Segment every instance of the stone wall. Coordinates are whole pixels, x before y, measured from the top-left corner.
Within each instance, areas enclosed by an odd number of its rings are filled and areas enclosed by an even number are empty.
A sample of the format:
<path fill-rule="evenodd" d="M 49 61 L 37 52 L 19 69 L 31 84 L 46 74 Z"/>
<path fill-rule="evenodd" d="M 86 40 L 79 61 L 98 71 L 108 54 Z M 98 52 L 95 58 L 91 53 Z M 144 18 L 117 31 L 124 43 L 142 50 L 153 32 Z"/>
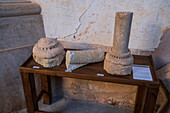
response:
<path fill-rule="evenodd" d="M 24 0 L 14 0 L 11 2 L 8 0 L 0 0 L 0 54 L 0 113 L 7 113 L 17 111 L 25 107 L 25 101 L 24 97 L 22 84 L 20 75 L 19 70 L 19 66 L 30 56 L 32 52 L 32 48 L 33 44 L 35 44 L 39 38 L 44 37 L 45 37 L 44 28 L 43 24 L 42 17 L 40 14 L 41 10 L 39 6 L 35 4 L 31 4 L 31 3 L 27 1 L 25 3 Z"/>

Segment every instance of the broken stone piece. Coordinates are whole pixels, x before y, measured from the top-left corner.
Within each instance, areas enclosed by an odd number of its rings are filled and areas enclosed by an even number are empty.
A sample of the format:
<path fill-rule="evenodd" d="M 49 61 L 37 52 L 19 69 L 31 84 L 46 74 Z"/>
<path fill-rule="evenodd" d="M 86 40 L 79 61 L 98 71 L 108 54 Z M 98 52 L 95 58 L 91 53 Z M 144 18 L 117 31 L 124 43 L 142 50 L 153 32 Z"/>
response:
<path fill-rule="evenodd" d="M 60 54 L 64 51 L 64 48 L 62 44 L 57 39 L 49 38 L 41 38 L 35 46 L 34 45 L 33 51 L 34 55 L 39 58 L 51 58 L 56 56 Z"/>
<path fill-rule="evenodd" d="M 104 57 L 104 52 L 101 50 L 84 50 L 80 51 L 67 51 L 66 54 L 66 64 L 67 70 L 73 70 L 85 65 L 88 65 L 86 64 L 91 63 L 103 61 Z"/>
<path fill-rule="evenodd" d="M 52 58 L 44 59 L 36 57 L 33 53 L 33 57 L 36 62 L 44 67 L 52 67 L 59 66 L 61 64 L 63 60 L 65 55 L 65 51 L 63 51 L 63 53 Z"/>
<path fill-rule="evenodd" d="M 62 44 L 56 39 L 50 38 L 41 38 L 38 42 L 33 48 L 33 57 L 35 61 L 45 67 L 53 67 L 57 65 L 57 66 L 61 64 L 64 58 L 65 54 L 64 48 Z"/>
<path fill-rule="evenodd" d="M 131 74 L 132 67 L 133 63 L 133 56 L 131 54 L 130 50 L 128 48 L 129 39 L 131 26 L 132 19 L 133 13 L 127 12 L 117 12 L 116 15 L 115 20 L 114 37 L 113 46 L 110 50 L 106 55 L 106 57 L 104 63 L 104 68 L 106 71 L 107 72 L 114 75 L 114 74 L 119 75 L 127 75 Z"/>
<path fill-rule="evenodd" d="M 86 64 L 66 64 L 67 70 L 74 70 L 85 65 L 88 65 Z"/>

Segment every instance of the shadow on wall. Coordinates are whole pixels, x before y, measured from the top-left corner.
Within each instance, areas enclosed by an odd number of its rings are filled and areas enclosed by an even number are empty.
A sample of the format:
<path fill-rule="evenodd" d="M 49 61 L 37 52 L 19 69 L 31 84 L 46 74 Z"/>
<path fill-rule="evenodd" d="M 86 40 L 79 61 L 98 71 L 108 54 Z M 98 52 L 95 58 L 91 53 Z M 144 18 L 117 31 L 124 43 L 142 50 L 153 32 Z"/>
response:
<path fill-rule="evenodd" d="M 156 70 L 157 70 L 165 65 L 170 62 L 170 26 L 168 26 L 163 32 L 163 34 L 160 40 L 160 42 L 158 48 L 156 48 L 152 55 L 153 57 L 154 62 L 155 64 Z"/>

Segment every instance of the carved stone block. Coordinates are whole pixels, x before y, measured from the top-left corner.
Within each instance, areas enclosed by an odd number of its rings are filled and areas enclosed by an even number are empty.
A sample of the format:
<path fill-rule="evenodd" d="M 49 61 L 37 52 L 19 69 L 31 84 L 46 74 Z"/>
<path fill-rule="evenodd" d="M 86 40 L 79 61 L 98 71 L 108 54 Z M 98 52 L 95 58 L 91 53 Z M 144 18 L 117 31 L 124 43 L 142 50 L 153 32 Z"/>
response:
<path fill-rule="evenodd" d="M 100 50 L 84 50 L 82 51 L 67 51 L 66 54 L 66 66 L 68 70 L 73 70 L 85 65 L 89 63 L 91 63 L 103 61 L 104 57 L 104 52 Z"/>
<path fill-rule="evenodd" d="M 118 12 L 116 13 L 115 22 L 114 37 L 113 46 L 110 50 L 106 55 L 106 57 L 104 63 L 104 69 L 109 73 L 115 75 L 113 74 L 120 75 L 126 75 L 131 74 L 132 66 L 133 62 L 133 58 L 129 49 L 128 48 L 129 39 L 131 26 L 132 17 L 133 13 L 127 12 Z"/>

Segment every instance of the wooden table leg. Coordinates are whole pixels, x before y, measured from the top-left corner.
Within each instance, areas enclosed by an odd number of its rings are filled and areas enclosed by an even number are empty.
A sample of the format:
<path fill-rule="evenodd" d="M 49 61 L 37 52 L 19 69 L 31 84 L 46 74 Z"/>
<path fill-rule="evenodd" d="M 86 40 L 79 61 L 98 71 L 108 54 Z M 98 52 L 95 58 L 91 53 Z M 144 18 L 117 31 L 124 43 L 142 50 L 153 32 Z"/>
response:
<path fill-rule="evenodd" d="M 35 111 L 38 111 L 38 105 L 36 91 L 35 85 L 34 74 L 28 73 L 21 73 L 21 75 L 23 86 L 25 97 L 26 104 L 27 108 L 27 112 L 30 113 L 35 113 Z"/>
<path fill-rule="evenodd" d="M 43 100 L 44 104 L 51 104 L 52 100 L 52 93 L 51 84 L 51 80 L 49 75 L 41 75 L 41 85 L 42 91 L 43 89 L 46 93 L 43 94 Z"/>
<path fill-rule="evenodd" d="M 154 113 L 154 109 L 156 101 L 159 88 L 152 88 L 142 87 L 138 86 L 136 98 L 134 113 Z"/>

